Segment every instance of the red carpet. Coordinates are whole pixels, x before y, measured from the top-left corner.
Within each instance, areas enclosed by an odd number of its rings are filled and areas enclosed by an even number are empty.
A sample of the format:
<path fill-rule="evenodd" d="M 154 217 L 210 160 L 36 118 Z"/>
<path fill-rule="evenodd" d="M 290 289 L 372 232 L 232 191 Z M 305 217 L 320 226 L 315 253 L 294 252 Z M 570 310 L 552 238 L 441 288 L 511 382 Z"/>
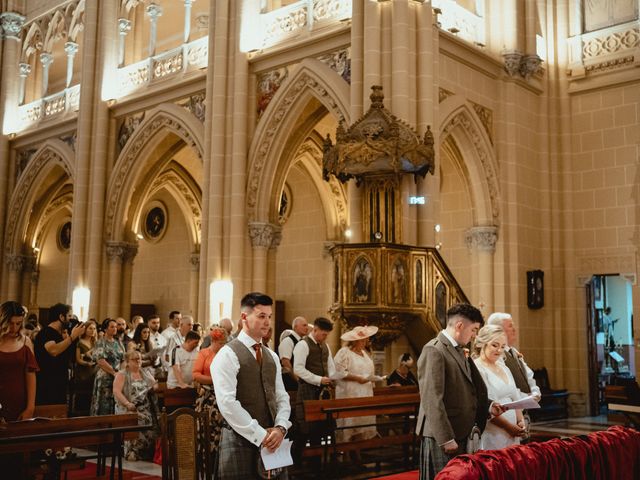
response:
<path fill-rule="evenodd" d="M 376 477 L 376 480 L 416 480 L 419 478 L 419 474 L 418 470 L 413 470 L 415 471 L 406 472 L 389 476 L 380 477 Z"/>
<path fill-rule="evenodd" d="M 99 477 L 96 474 L 96 464 L 88 462 L 83 470 L 69 471 L 67 477 L 68 480 L 78 480 L 101 479 L 108 479 L 109 477 L 110 468 L 107 465 L 105 476 Z M 161 480 L 161 476 L 150 475 L 131 471 L 123 469 L 123 480 Z M 117 470 L 116 472 L 116 479 L 117 477 Z"/>

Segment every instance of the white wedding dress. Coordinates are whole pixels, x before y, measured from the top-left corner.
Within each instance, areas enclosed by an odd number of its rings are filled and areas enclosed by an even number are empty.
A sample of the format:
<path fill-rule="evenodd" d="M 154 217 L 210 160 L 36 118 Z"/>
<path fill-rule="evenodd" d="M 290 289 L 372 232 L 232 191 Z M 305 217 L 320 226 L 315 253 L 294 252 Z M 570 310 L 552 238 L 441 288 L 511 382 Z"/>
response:
<path fill-rule="evenodd" d="M 507 383 L 499 376 L 484 366 L 483 362 L 478 358 L 475 363 L 486 384 L 489 398 L 501 404 L 518 400 L 524 396 L 516 386 L 514 379 L 509 369 L 501 362 L 497 363 L 504 372 L 508 381 Z M 488 420 L 485 429 L 481 436 L 480 449 L 485 450 L 494 450 L 503 448 L 520 443 L 520 437 L 513 437 L 508 432 L 489 421 Z M 516 410 L 509 410 L 501 415 L 502 417 L 511 423 L 516 424 Z"/>

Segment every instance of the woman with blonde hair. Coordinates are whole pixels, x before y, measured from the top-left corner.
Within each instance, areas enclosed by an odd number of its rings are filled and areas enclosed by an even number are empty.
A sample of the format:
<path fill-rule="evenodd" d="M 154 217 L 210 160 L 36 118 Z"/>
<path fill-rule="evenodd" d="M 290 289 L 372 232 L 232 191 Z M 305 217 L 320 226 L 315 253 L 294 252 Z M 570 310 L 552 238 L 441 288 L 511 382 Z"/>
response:
<path fill-rule="evenodd" d="M 515 381 L 510 371 L 504 363 L 504 350 L 507 344 L 506 335 L 502 327 L 494 325 L 487 325 L 480 329 L 475 339 L 472 356 L 487 387 L 489 397 L 498 403 L 503 404 L 518 400 L 524 396 L 516 386 Z M 508 410 L 503 414 L 490 420 L 487 424 L 480 441 L 480 449 L 487 450 L 499 449 L 520 443 L 520 439 L 526 435 L 522 410 Z"/>
<path fill-rule="evenodd" d="M 1 373 L 0 378 L 0 416 L 7 421 L 25 420 L 33 417 L 35 405 L 36 383 L 35 372 L 39 370 L 33 351 L 33 345 L 30 339 L 21 332 L 26 311 L 18 302 L 8 301 L 0 305 L 0 369 Z"/>
<path fill-rule="evenodd" d="M 130 350 L 125 355 L 126 367 L 122 370 L 117 372 L 113 384 L 113 394 L 116 401 L 115 412 L 119 414 L 124 413 L 138 413 L 138 425 L 153 425 L 154 428 L 140 432 L 137 439 L 125 442 L 125 455 L 127 460 L 134 461 L 141 459 L 151 460 L 153 456 L 158 429 L 157 417 L 158 413 L 157 400 L 154 394 L 158 384 L 153 377 L 141 367 L 142 361 L 142 355 L 137 350 Z"/>

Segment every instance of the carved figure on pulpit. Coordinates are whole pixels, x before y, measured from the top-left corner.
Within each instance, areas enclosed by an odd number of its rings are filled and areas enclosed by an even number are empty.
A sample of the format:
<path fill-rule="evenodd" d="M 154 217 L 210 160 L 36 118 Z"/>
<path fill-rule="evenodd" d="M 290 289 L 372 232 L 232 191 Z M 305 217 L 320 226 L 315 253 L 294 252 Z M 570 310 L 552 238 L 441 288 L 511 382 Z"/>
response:
<path fill-rule="evenodd" d="M 358 303 L 371 302 L 371 285 L 372 271 L 370 263 L 366 259 L 362 258 L 355 263 L 353 274 L 353 296 L 352 301 Z"/>

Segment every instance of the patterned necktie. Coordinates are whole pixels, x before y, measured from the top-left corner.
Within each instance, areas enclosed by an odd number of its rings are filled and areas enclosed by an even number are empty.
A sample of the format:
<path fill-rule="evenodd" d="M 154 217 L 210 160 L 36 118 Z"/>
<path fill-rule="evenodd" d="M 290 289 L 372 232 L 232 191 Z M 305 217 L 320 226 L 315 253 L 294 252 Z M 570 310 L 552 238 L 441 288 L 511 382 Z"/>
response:
<path fill-rule="evenodd" d="M 261 365 L 262 360 L 261 343 L 257 343 L 253 345 L 253 349 L 255 350 L 256 354 L 256 360 L 259 365 Z"/>

